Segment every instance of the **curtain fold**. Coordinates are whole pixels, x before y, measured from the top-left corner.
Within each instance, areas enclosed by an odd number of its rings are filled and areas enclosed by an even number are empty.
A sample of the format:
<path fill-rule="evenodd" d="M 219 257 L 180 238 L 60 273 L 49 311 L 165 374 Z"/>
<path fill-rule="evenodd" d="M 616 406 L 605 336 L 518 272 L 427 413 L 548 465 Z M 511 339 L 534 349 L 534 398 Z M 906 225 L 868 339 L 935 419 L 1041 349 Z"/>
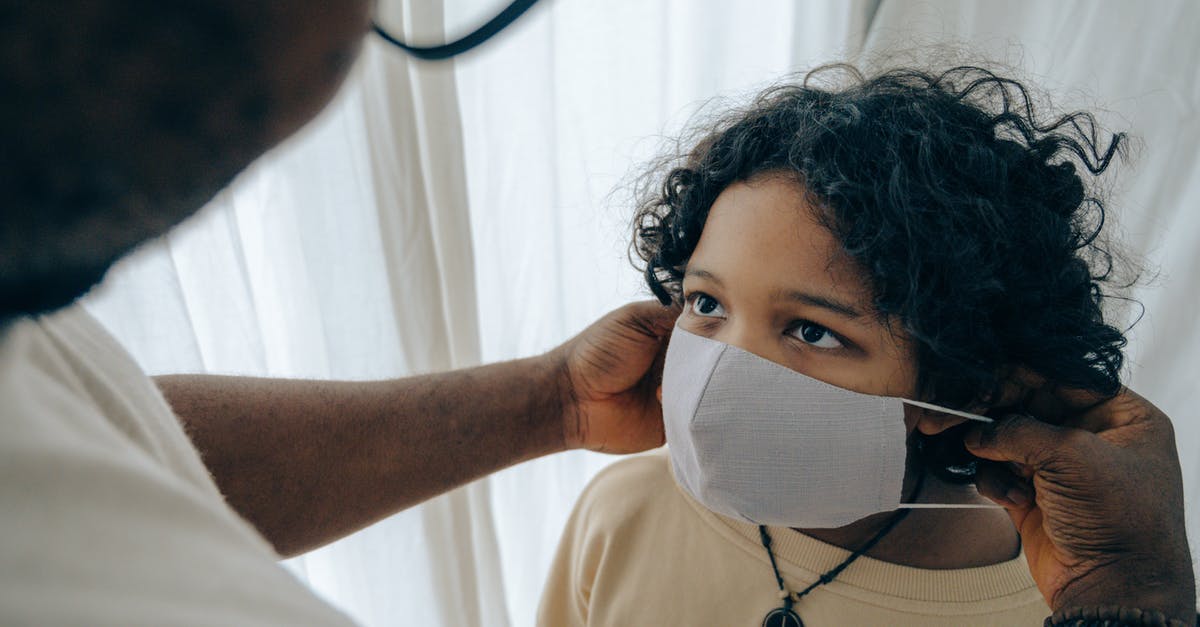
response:
<path fill-rule="evenodd" d="M 740 98 L 784 76 L 826 62 L 946 42 L 968 46 L 984 57 L 1010 62 L 1052 93 L 1058 106 L 1106 107 L 1105 123 L 1141 136 L 1144 146 L 1132 166 L 1119 166 L 1111 207 L 1135 250 L 1161 271 L 1158 281 L 1136 291 L 1148 314 L 1132 333 L 1130 381 L 1175 418 L 1187 484 L 1192 538 L 1200 538 L 1199 392 L 1190 383 L 1200 358 L 1200 329 L 1190 311 L 1200 280 L 1200 133 L 1198 122 L 1200 50 L 1189 35 L 1200 31 L 1200 6 L 1180 0 L 1133 4 L 1076 1 L 1006 3 L 880 0 L 730 3 L 717 0 L 544 2 L 483 48 L 446 65 L 415 62 L 371 37 L 352 76 L 332 106 L 298 136 L 263 157 L 190 222 L 121 263 L 85 303 L 151 373 L 192 372 L 359 379 L 394 377 L 531 355 L 550 348 L 615 306 L 647 295 L 628 260 L 630 189 L 647 160 L 671 146 L 669 138 L 716 97 Z M 582 486 L 614 457 L 575 451 L 523 464 L 410 510 L 287 564 L 315 589 L 365 625 L 530 625 L 560 529 Z M 435 41 L 443 32 L 460 33 L 499 10 L 497 0 L 425 1 L 380 2 L 380 20 L 417 41 Z"/>
<path fill-rule="evenodd" d="M 377 40 L 369 39 L 354 72 L 332 106 L 299 135 L 260 160 L 187 224 L 121 263 L 86 305 L 126 344 L 150 373 L 202 372 L 291 377 L 371 379 L 401 376 L 477 365 L 480 354 L 471 235 L 453 65 L 414 63 Z M 358 534 L 288 562 L 289 567 L 323 596 L 366 625 L 509 625 L 487 481 L 475 483 L 385 520 Z M 404 32 L 442 30 L 441 7 L 418 3 L 382 3 L 380 18 Z"/>

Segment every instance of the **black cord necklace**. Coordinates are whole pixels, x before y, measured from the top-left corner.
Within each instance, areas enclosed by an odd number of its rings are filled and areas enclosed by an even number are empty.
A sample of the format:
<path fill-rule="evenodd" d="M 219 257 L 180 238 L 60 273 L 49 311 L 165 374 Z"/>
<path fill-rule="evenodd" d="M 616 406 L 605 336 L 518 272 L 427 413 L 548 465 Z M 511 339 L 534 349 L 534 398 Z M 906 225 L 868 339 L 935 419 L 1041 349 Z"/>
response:
<path fill-rule="evenodd" d="M 777 565 L 776 559 L 771 547 L 772 539 L 765 525 L 759 525 L 760 539 L 767 552 L 779 589 L 780 596 L 783 600 L 783 605 L 770 611 L 764 618 L 761 627 L 804 627 L 804 623 L 792 608 L 801 599 L 817 588 L 833 581 L 851 564 L 876 545 L 910 513 L 912 509 L 903 509 L 896 512 L 874 536 L 856 550 L 845 560 L 820 576 L 817 580 L 801 591 L 793 594 L 789 591 Z M 915 501 L 920 494 L 926 474 L 922 470 L 910 500 Z"/>

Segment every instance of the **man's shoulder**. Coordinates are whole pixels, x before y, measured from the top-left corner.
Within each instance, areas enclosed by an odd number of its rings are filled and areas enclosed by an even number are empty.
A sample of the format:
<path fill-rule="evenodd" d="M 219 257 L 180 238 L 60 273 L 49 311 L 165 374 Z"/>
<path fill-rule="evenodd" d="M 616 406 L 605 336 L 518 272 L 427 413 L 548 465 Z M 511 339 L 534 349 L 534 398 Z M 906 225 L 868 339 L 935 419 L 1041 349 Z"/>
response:
<path fill-rule="evenodd" d="M 227 506 L 177 422 L 150 380 L 93 319 L 76 310 L 37 319 L 25 318 L 8 325 L 0 336 L 0 418 L 5 431 L 0 451 L 0 624 L 346 624 L 346 620 L 314 597 L 276 562 L 277 556 L 253 528 Z"/>
<path fill-rule="evenodd" d="M 205 491 L 216 491 L 195 449 L 152 380 L 114 338 L 78 304 L 54 313 L 15 321 L 0 337 L 0 388 L 9 402 L 0 411 L 10 424 L 21 424 L 64 447 L 71 440 L 83 439 L 89 448 L 104 446 L 113 451 L 150 456 L 156 464 Z"/>

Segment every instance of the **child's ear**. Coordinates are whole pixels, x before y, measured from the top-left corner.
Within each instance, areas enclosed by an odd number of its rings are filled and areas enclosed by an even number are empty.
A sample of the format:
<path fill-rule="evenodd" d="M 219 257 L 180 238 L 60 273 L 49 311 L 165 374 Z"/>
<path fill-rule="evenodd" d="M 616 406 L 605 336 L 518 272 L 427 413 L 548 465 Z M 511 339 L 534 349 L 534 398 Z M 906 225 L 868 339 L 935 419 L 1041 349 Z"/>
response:
<path fill-rule="evenodd" d="M 661 406 L 663 395 L 663 389 L 661 385 L 657 387 L 656 395 L 658 400 Z"/>

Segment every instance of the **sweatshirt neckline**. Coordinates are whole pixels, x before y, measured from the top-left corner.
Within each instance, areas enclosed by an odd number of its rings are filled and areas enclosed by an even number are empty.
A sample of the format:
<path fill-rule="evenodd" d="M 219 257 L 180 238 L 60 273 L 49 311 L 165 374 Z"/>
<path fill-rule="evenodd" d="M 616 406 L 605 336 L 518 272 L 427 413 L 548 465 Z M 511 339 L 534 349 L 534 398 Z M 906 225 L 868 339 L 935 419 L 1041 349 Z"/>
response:
<path fill-rule="evenodd" d="M 926 569 L 892 563 L 864 556 L 858 559 L 829 585 L 844 589 L 849 587 L 876 594 L 916 601 L 940 603 L 973 603 L 1032 593 L 1040 598 L 1023 552 L 1013 559 L 986 566 L 956 569 Z M 811 582 L 849 557 L 852 552 L 785 527 L 768 527 L 772 540 L 772 548 L 784 576 L 791 584 Z M 765 568 L 769 568 L 769 561 L 761 542 L 757 525 L 721 516 L 704 507 L 684 491 L 674 480 L 672 468 L 672 480 L 678 493 L 710 527 L 762 561 Z"/>

